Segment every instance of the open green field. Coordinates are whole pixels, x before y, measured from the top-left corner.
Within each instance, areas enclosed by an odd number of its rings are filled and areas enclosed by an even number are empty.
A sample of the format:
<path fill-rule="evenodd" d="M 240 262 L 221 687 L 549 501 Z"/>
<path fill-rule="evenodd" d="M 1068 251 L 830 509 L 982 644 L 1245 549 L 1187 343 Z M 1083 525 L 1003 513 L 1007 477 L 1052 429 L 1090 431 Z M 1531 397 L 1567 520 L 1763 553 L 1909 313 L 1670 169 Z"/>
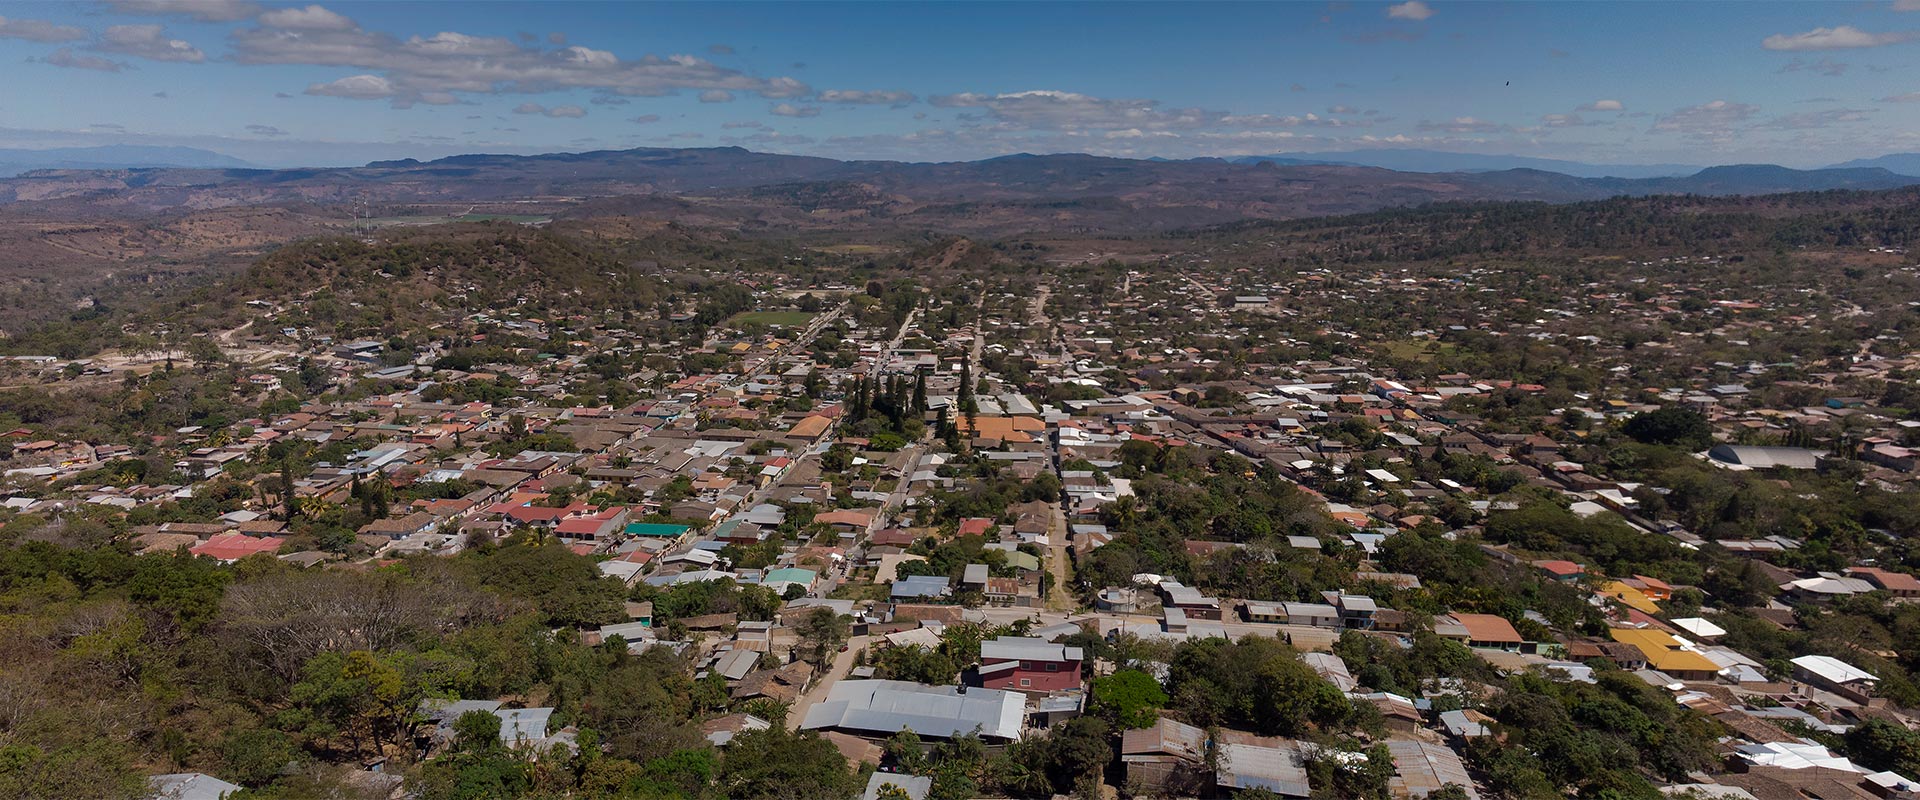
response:
<path fill-rule="evenodd" d="M 1411 361 L 1431 361 L 1438 356 L 1451 354 L 1457 350 L 1457 346 L 1453 344 L 1428 340 L 1411 341 L 1405 340 L 1384 343 L 1378 346 L 1393 358 Z"/>
<path fill-rule="evenodd" d="M 771 326 L 794 327 L 803 327 L 812 320 L 815 314 L 807 312 L 790 311 L 757 311 L 753 312 L 743 312 L 731 318 L 728 322 L 734 326 L 750 323 L 757 323 Z"/>

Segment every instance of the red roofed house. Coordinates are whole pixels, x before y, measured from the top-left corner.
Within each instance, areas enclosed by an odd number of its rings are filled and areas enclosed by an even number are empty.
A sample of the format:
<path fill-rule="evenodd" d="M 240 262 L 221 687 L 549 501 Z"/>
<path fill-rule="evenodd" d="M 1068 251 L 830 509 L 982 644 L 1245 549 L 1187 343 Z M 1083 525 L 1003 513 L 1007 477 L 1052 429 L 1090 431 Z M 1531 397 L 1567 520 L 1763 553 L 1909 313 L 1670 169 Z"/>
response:
<path fill-rule="evenodd" d="M 1499 616 L 1487 614 L 1456 613 L 1451 615 L 1464 630 L 1467 645 L 1471 647 L 1493 648 L 1507 650 L 1517 650 L 1525 641 L 1508 620 Z M 1436 634 L 1441 632 L 1436 625 Z"/>
<path fill-rule="evenodd" d="M 1666 582 L 1656 578 L 1636 574 L 1632 578 L 1622 581 L 1627 585 L 1639 590 L 1651 600 L 1662 602 L 1672 599 L 1673 587 Z"/>
<path fill-rule="evenodd" d="M 815 515 L 812 522 L 826 525 L 836 529 L 854 532 L 864 531 L 870 527 L 874 519 L 874 510 L 840 509 Z"/>
<path fill-rule="evenodd" d="M 1847 569 L 1848 573 L 1865 580 L 1877 588 L 1888 592 L 1895 597 L 1920 597 L 1920 580 L 1910 574 L 1890 571 L 1873 567 L 1854 567 Z"/>
<path fill-rule="evenodd" d="M 831 425 L 831 420 L 825 416 L 813 415 L 803 419 L 792 427 L 787 433 L 785 438 L 806 441 L 818 441 L 829 429 Z"/>
<path fill-rule="evenodd" d="M 596 541 L 607 539 L 623 530 L 628 518 L 628 510 L 624 507 L 614 507 L 594 513 L 576 515 L 561 519 L 554 528 L 556 535 L 570 539 Z"/>
<path fill-rule="evenodd" d="M 488 512 L 501 515 L 513 524 L 552 528 L 565 518 L 587 512 L 591 507 L 583 503 L 575 503 L 563 508 L 555 508 L 531 505 L 515 505 L 507 503 L 500 503 L 490 508 Z"/>
<path fill-rule="evenodd" d="M 1535 567 L 1552 579 L 1560 581 L 1570 581 L 1578 578 L 1585 574 L 1583 566 L 1574 562 L 1562 560 L 1545 560 L 1533 562 Z"/>
<path fill-rule="evenodd" d="M 873 534 L 868 541 L 871 546 L 891 546 L 904 547 L 912 545 L 919 537 L 910 530 L 899 528 L 887 528 Z"/>
<path fill-rule="evenodd" d="M 976 518 L 964 518 L 959 524 L 957 534 L 961 536 L 975 536 L 984 535 L 993 529 L 994 521 L 989 518 Z"/>
<path fill-rule="evenodd" d="M 226 533 L 213 536 L 189 550 L 195 555 L 211 557 L 227 563 L 233 562 L 257 553 L 274 553 L 286 542 L 282 537 L 251 537 L 237 533 Z"/>

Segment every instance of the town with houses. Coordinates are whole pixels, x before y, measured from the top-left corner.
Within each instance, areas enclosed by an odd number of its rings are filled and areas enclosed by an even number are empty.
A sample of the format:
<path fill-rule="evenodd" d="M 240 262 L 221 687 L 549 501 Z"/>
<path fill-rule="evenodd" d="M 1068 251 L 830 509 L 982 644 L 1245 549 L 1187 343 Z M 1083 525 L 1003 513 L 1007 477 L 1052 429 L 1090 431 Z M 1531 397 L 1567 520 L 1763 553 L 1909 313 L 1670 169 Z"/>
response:
<path fill-rule="evenodd" d="M 1920 419 L 1895 394 L 1920 367 L 1903 330 L 1842 353 L 1790 343 L 1808 325 L 1874 313 L 1842 298 L 1728 283 L 1712 291 L 1658 279 L 1486 269 L 1214 269 L 1239 249 L 1207 255 L 1067 261 L 1045 275 L 963 274 L 941 284 L 736 275 L 752 294 L 724 319 L 696 325 L 694 305 L 667 310 L 646 336 L 608 315 L 543 316 L 530 304 L 439 319 L 430 330 L 337 340 L 306 320 L 310 298 L 249 302 L 250 326 L 217 336 L 211 355 L 184 348 L 88 359 L 12 356 L 6 384 L 130 386 L 173 373 L 206 373 L 257 412 L 116 439 L 65 436 L 55 414 L 4 414 L 0 523 L 85 521 L 141 555 L 372 573 L 507 546 L 559 548 L 593 570 L 565 574 L 618 596 L 617 618 L 583 616 L 553 630 L 585 646 L 671 656 L 691 680 L 725 687 L 697 726 L 712 749 L 779 727 L 832 743 L 872 799 L 1050 794 L 1088 787 L 1125 796 L 1483 798 L 1530 796 L 1511 772 L 1528 769 L 1571 797 L 1640 797 L 1562 783 L 1552 761 L 1577 757 L 1532 728 L 1541 713 L 1520 695 L 1560 697 L 1581 725 L 1604 726 L 1619 705 L 1699 743 L 1645 777 L 1667 796 L 1710 798 L 1920 798 L 1920 778 L 1847 750 L 1861 731 L 1911 730 L 1919 694 L 1887 634 L 1825 628 L 1842 608 L 1880 608 L 1894 637 L 1909 637 L 1920 580 L 1872 509 L 1835 521 L 1806 510 L 1812 480 L 1909 494 L 1920 466 Z M 1045 791 L 954 789 L 929 761 L 963 740 L 997 752 L 1095 718 L 1111 725 L 1096 764 Z M 468 713 L 497 716 L 500 742 L 537 760 L 582 748 L 583 711 L 515 694 L 421 699 L 418 753 L 380 752 L 390 766 L 449 747 Z M 160 797 L 216 797 L 237 778 L 210 770 L 153 777 Z M 1899 282 L 1916 280 L 1903 251 L 1855 254 Z M 1207 669 L 1254 673 L 1239 707 L 1200 696 L 1232 689 Z M 1674 257 L 1658 265 L 1676 275 L 1726 270 L 1717 257 Z M 400 793 L 400 779 L 367 765 L 361 782 Z M 1223 660 L 1272 653 L 1287 668 Z"/>

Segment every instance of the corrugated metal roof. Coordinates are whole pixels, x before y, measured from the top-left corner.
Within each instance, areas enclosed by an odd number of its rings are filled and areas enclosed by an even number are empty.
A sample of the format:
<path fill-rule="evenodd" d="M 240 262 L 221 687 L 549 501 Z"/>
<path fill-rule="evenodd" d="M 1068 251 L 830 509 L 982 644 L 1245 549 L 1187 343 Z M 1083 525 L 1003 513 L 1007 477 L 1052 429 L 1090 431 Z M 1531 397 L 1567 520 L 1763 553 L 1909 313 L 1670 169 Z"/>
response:
<path fill-rule="evenodd" d="M 1019 737 L 1025 710 L 1025 699 L 1020 693 L 976 688 L 961 694 L 957 686 L 931 686 L 903 681 L 879 680 L 860 680 L 835 683 L 826 700 L 809 709 L 801 729 L 835 728 L 888 735 L 908 728 L 925 737 L 949 738 L 977 731 L 981 736 L 1009 740 Z"/>
<path fill-rule="evenodd" d="M 1307 774 L 1296 747 L 1267 747 L 1249 744 L 1223 743 L 1218 746 L 1217 784 L 1240 789 L 1254 788 L 1263 789 L 1287 797 L 1309 797 L 1311 792 Z"/>
<path fill-rule="evenodd" d="M 1078 661 L 1083 659 L 1082 648 L 1051 643 L 1038 638 L 1003 636 L 981 643 L 981 658 L 999 660 L 1056 661 Z"/>
<path fill-rule="evenodd" d="M 1472 800 L 1480 800 L 1462 759 L 1451 749 L 1418 741 L 1402 740 L 1390 740 L 1387 745 L 1394 762 L 1396 775 L 1389 783 L 1390 791 L 1400 796 L 1420 798 L 1449 784 L 1460 786 Z"/>

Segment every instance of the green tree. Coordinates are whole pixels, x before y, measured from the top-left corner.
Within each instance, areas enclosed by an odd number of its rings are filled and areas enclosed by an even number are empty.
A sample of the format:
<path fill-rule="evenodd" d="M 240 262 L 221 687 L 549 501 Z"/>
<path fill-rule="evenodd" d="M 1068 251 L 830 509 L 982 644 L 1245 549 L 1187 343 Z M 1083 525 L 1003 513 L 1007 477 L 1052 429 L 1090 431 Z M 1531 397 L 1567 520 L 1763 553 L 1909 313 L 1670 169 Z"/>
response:
<path fill-rule="evenodd" d="M 453 721 L 454 744 L 462 750 L 473 751 L 481 751 L 495 749 L 502 745 L 500 737 L 502 721 L 498 715 L 487 711 L 475 709 L 465 712 Z"/>
<path fill-rule="evenodd" d="M 833 744 L 815 734 L 789 732 L 783 726 L 767 730 L 742 732 L 733 739 L 726 751 L 718 781 L 721 794 L 731 800 L 845 800 L 860 792 L 859 777 L 848 765 L 845 758 Z"/>
<path fill-rule="evenodd" d="M 795 628 L 799 638 L 798 651 L 801 658 L 817 666 L 825 663 L 840 646 L 847 641 L 850 631 L 850 622 L 827 607 L 813 609 Z"/>
<path fill-rule="evenodd" d="M 1628 420 L 1622 428 L 1623 432 L 1634 439 L 1644 443 L 1677 446 L 1696 451 L 1705 449 L 1712 444 L 1712 428 L 1705 416 L 1693 410 L 1678 406 L 1668 406 L 1652 411 L 1639 414 Z"/>
<path fill-rule="evenodd" d="M 1092 682 L 1090 712 L 1122 728 L 1144 728 L 1152 726 L 1157 718 L 1157 713 L 1170 699 L 1156 679 L 1143 671 L 1126 669 L 1096 679 Z"/>
<path fill-rule="evenodd" d="M 1874 718 L 1854 727 L 1845 734 L 1843 741 L 1846 752 L 1851 759 L 1871 769 L 1893 771 L 1905 775 L 1920 774 L 1920 733 L 1884 719 Z"/>
<path fill-rule="evenodd" d="M 224 769 L 220 774 L 223 778 L 250 787 L 258 787 L 271 783 L 288 765 L 299 761 L 300 752 L 291 738 L 282 732 L 269 729 L 252 728 L 229 731 L 221 740 L 220 753 Z"/>

